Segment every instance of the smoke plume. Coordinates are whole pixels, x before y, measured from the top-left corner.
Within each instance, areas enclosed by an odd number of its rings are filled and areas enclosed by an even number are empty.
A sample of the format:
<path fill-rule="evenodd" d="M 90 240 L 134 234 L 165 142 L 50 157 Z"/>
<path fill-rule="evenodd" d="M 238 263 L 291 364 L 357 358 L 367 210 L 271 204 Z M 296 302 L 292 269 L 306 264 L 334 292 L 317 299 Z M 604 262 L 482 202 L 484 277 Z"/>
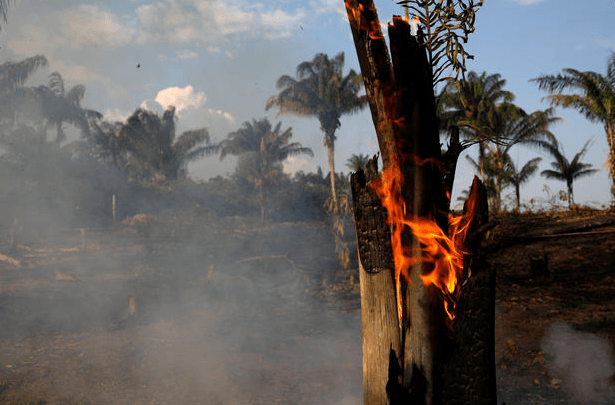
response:
<path fill-rule="evenodd" d="M 574 400 L 583 403 L 613 403 L 615 396 L 609 381 L 615 373 L 615 367 L 613 363 L 613 351 L 608 341 L 594 334 L 576 331 L 573 327 L 563 322 L 555 322 L 550 327 L 547 335 L 542 342 L 542 349 L 546 354 L 552 373 L 562 380 L 564 388 L 568 391 Z"/>

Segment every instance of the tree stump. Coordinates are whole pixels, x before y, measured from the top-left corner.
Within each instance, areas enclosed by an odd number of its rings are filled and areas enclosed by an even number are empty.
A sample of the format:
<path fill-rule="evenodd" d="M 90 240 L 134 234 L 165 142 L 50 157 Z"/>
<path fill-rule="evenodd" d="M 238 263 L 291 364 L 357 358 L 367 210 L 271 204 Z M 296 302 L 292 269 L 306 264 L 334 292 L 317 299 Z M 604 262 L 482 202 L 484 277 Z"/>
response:
<path fill-rule="evenodd" d="M 364 404 L 369 405 L 394 404 L 435 404 L 464 403 L 495 404 L 494 317 L 495 279 L 493 269 L 487 270 L 477 254 L 482 232 L 488 218 L 486 191 L 480 180 L 475 179 L 470 198 L 473 204 L 468 235 L 462 243 L 467 255 L 465 268 L 473 274 L 463 288 L 457 306 L 453 332 L 446 327 L 442 296 L 437 287 L 424 285 L 420 278 L 426 270 L 422 263 L 414 264 L 409 271 L 409 279 L 401 282 L 401 302 L 397 302 L 395 273 L 391 242 L 391 229 L 387 222 L 387 213 L 369 182 L 379 177 L 375 157 L 365 168 L 352 175 L 351 180 L 359 256 L 362 328 Z M 382 156 L 384 170 L 394 165 L 400 169 L 405 180 L 400 190 L 410 217 L 432 218 L 444 233 L 448 233 L 450 194 L 457 159 L 459 155 L 458 132 L 453 130 L 449 152 L 442 157 L 431 72 L 421 38 L 411 36 L 409 23 L 394 15 L 393 23 L 388 26 L 391 48 L 390 58 L 372 0 L 346 0 L 346 7 Z M 417 255 L 421 250 L 417 239 L 407 228 L 401 236 Z M 403 315 L 398 319 L 399 307 Z"/>
<path fill-rule="evenodd" d="M 546 252 L 541 255 L 534 255 L 530 257 L 530 278 L 534 280 L 541 280 L 550 279 L 551 276 L 549 266 L 548 256 Z"/>

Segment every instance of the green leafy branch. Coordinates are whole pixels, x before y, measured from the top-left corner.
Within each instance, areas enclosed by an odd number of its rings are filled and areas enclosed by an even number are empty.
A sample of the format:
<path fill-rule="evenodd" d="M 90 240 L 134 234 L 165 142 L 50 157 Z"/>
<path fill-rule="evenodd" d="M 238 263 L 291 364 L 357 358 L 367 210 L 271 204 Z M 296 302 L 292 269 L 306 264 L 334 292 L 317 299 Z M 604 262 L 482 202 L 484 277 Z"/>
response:
<path fill-rule="evenodd" d="M 474 59 L 473 55 L 465 51 L 463 44 L 467 43 L 468 35 L 476 30 L 474 26 L 476 13 L 479 7 L 483 5 L 484 0 L 475 1 L 471 0 L 400 0 L 399 4 L 413 12 L 426 32 L 419 28 L 417 36 L 426 48 L 428 55 L 428 60 L 433 70 L 433 86 L 442 81 L 457 81 L 460 74 L 464 77 L 466 59 Z M 455 77 L 441 77 L 449 66 L 455 73 Z"/>

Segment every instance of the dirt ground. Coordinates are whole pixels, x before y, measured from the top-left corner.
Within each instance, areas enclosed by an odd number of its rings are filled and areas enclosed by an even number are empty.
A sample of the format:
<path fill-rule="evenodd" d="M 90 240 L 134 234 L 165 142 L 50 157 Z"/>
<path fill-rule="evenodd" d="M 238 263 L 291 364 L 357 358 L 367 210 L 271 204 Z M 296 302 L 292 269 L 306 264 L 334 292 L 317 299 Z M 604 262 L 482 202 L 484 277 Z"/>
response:
<path fill-rule="evenodd" d="M 496 361 L 497 365 L 499 402 L 505 401 L 509 404 L 532 403 L 615 403 L 615 356 L 605 348 L 603 355 L 610 359 L 594 358 L 599 354 L 592 351 L 606 341 L 615 348 L 615 211 L 581 210 L 503 217 L 499 226 L 494 229 L 488 244 L 489 260 L 497 269 L 496 309 Z M 561 326 L 563 322 L 573 330 L 556 337 L 566 349 L 557 360 L 544 351 L 544 339 L 553 324 Z M 531 277 L 530 258 L 541 258 L 547 256 L 550 275 Z M 573 386 L 580 384 L 591 385 L 586 379 L 604 378 L 608 383 L 592 391 L 587 387 L 575 390 Z M 603 360 L 608 362 L 606 373 L 601 375 L 595 366 Z M 556 361 L 566 362 L 567 355 L 569 364 L 554 371 Z M 569 374 L 561 368 L 568 368 Z"/>
<path fill-rule="evenodd" d="M 84 240 L 79 230 L 67 230 L 53 237 L 29 238 L 10 250 L 7 241 L 1 246 L 0 275 L 0 404 L 361 404 L 361 359 L 358 281 L 356 271 L 332 271 L 335 267 L 329 231 L 310 224 L 264 224 L 246 218 L 215 218 L 198 216 L 187 221 L 164 222 L 162 233 L 153 233 L 135 223 L 112 230 L 87 230 Z M 553 403 L 608 403 L 615 398 L 615 377 L 607 373 L 615 360 L 609 348 L 615 346 L 615 212 L 588 210 L 501 217 L 485 245 L 490 263 L 497 268 L 496 315 L 496 359 L 499 403 L 514 404 Z M 550 274 L 530 274 L 530 259 L 547 257 Z M 590 346 L 585 362 L 573 357 Z M 559 352 L 572 356 L 574 360 L 562 361 Z M 193 229 L 205 226 L 208 233 L 194 233 Z M 602 348 L 597 360 L 592 348 Z M 587 391 L 595 379 L 597 389 Z"/>

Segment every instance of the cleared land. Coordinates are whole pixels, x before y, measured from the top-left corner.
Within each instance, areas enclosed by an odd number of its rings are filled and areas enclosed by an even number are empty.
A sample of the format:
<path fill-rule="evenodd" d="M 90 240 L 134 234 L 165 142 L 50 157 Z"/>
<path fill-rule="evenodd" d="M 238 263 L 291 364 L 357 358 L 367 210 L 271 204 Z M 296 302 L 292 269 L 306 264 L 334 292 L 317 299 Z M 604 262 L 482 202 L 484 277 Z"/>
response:
<path fill-rule="evenodd" d="M 324 226 L 304 223 L 264 223 L 248 218 L 220 218 L 196 209 L 177 214 L 144 219 L 110 230 L 86 230 L 84 242 L 79 229 L 21 238 L 11 252 L 6 242 L 0 250 L 8 259 L 0 259 L 0 402 L 8 404 L 323 404 L 356 404 L 361 402 L 361 360 L 358 279 L 356 271 L 337 271 L 331 234 Z M 615 213 L 600 210 L 503 217 L 493 230 L 485 247 L 489 252 L 489 262 L 497 268 L 496 351 L 500 403 L 580 403 L 583 397 L 615 399 L 615 380 L 608 372 L 608 363 L 601 362 L 615 342 Z M 547 256 L 551 276 L 530 278 L 530 258 Z M 574 357 L 585 345 L 602 350 L 598 359 Z M 571 340 L 563 347 L 545 346 L 551 325 L 559 341 Z M 563 355 L 571 356 L 567 373 L 557 367 Z"/>

